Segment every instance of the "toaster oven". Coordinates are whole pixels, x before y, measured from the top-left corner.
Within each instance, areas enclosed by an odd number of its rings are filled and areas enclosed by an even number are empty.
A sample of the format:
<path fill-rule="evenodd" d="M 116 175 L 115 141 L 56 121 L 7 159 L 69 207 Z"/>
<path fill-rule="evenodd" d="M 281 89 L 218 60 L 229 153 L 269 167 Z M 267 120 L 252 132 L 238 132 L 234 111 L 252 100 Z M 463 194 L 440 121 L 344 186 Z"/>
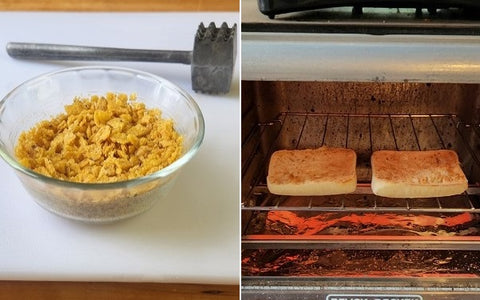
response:
<path fill-rule="evenodd" d="M 413 22 L 385 19 L 379 23 L 373 19 L 346 20 L 305 19 L 302 11 L 299 20 L 291 14 L 271 21 L 262 15 L 256 1 L 244 0 L 242 4 L 242 226 L 242 299 L 297 299 L 364 300 L 471 299 L 480 299 L 480 75 L 480 38 L 477 34 L 479 23 L 473 19 L 452 21 L 436 19 L 418 19 L 413 11 Z M 393 199 L 375 196 L 370 189 L 371 174 L 370 157 L 375 150 L 430 150 L 451 149 L 458 153 L 462 168 L 468 179 L 468 190 L 459 196 L 407 199 Z M 328 196 L 281 196 L 270 194 L 265 182 L 271 153 L 280 149 L 309 149 L 323 146 L 352 148 L 357 154 L 357 189 L 351 194 Z M 366 31 L 343 27 L 344 22 L 358 22 Z"/>

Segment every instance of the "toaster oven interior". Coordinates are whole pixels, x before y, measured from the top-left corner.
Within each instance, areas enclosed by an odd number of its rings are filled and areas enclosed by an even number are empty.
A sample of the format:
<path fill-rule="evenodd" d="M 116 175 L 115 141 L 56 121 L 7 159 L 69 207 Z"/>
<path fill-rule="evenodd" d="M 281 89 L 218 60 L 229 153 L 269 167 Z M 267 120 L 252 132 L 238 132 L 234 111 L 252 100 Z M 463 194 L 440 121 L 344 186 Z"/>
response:
<path fill-rule="evenodd" d="M 480 85 L 455 83 L 373 82 L 344 82 L 242 81 L 242 278 L 273 277 L 376 278 L 470 278 L 480 278 L 480 120 Z M 429 150 L 452 149 L 458 153 L 462 168 L 468 179 L 469 185 L 467 192 L 457 196 L 417 199 L 390 199 L 373 195 L 370 186 L 371 171 L 370 156 L 375 150 Z M 316 197 L 277 196 L 269 193 L 265 184 L 270 156 L 275 150 L 316 148 L 323 146 L 352 148 L 357 154 L 357 189 L 353 194 Z"/>

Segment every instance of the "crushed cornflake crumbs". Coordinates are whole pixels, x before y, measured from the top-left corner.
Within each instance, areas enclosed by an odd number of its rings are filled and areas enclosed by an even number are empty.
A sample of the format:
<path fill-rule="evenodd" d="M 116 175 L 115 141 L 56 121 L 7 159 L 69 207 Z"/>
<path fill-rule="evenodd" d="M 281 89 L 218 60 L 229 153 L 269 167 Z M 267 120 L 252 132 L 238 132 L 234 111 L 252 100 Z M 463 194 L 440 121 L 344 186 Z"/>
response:
<path fill-rule="evenodd" d="M 182 152 L 183 138 L 174 129 L 173 121 L 162 119 L 160 109 L 147 109 L 144 104 L 136 101 L 136 95 L 108 93 L 104 96 L 92 96 L 88 98 L 74 98 L 72 105 L 65 105 L 65 112 L 48 121 L 42 121 L 29 131 L 23 132 L 20 136 L 15 150 L 17 158 L 24 166 L 44 175 L 67 181 L 90 183 L 100 183 L 122 181 L 150 174 L 167 166 L 179 158 Z"/>

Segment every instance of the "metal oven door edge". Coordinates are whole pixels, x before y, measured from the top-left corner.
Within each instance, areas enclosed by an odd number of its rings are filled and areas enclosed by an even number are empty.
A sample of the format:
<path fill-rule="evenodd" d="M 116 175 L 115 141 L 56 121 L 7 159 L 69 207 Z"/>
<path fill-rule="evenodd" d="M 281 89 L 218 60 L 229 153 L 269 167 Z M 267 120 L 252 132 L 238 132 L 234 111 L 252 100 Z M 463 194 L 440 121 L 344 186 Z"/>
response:
<path fill-rule="evenodd" d="M 263 277 L 259 279 L 252 277 L 243 277 L 242 282 L 242 299 L 246 300 L 269 299 L 293 299 L 358 300 L 440 300 L 455 299 L 472 300 L 480 298 L 480 278 L 451 278 L 447 281 L 440 278 L 405 278 L 399 279 L 377 278 L 357 278 L 353 280 L 349 278 L 297 278 L 293 277 L 287 278 Z"/>
<path fill-rule="evenodd" d="M 480 36 L 393 35 L 378 36 L 372 35 L 352 34 L 291 33 L 285 32 L 242 32 L 242 80 L 320 81 L 404 82 L 425 82 L 480 83 Z"/>

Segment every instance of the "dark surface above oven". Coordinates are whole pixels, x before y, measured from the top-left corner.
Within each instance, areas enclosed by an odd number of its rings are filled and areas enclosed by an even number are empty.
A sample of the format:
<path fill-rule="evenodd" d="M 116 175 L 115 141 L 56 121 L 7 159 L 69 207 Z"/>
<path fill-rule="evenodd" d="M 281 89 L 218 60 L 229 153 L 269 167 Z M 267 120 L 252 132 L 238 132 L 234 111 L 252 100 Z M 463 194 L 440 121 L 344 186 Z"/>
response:
<path fill-rule="evenodd" d="M 261 12 L 271 18 L 275 18 L 275 15 L 291 12 L 310 10 L 314 9 L 342 7 L 350 6 L 355 8 L 353 13 L 361 14 L 363 6 L 364 7 L 406 8 L 426 9 L 433 14 L 435 14 L 437 9 L 460 8 L 470 10 L 480 8 L 480 3 L 476 0 L 299 0 L 295 1 L 287 0 L 258 0 L 258 5 Z"/>
<path fill-rule="evenodd" d="M 262 13 L 259 4 L 263 1 L 249 0 L 242 0 L 242 31 L 249 32 L 292 32 L 315 33 L 356 33 L 381 35 L 386 34 L 428 34 L 451 35 L 480 35 L 480 9 L 472 8 L 444 8 L 438 3 L 435 9 L 428 6 L 431 1 L 422 1 L 424 9 L 406 8 L 376 8 L 366 7 L 359 10 L 359 6 L 353 6 L 319 9 L 303 10 L 279 14 L 271 14 L 272 19 Z M 460 3 L 466 3 L 474 7 L 480 7 L 480 1 L 456 1 Z M 315 3 L 324 1 L 287 1 L 295 4 L 306 2 Z M 275 1 L 265 1 L 274 6 Z M 403 5 L 408 7 L 412 5 Z"/>

